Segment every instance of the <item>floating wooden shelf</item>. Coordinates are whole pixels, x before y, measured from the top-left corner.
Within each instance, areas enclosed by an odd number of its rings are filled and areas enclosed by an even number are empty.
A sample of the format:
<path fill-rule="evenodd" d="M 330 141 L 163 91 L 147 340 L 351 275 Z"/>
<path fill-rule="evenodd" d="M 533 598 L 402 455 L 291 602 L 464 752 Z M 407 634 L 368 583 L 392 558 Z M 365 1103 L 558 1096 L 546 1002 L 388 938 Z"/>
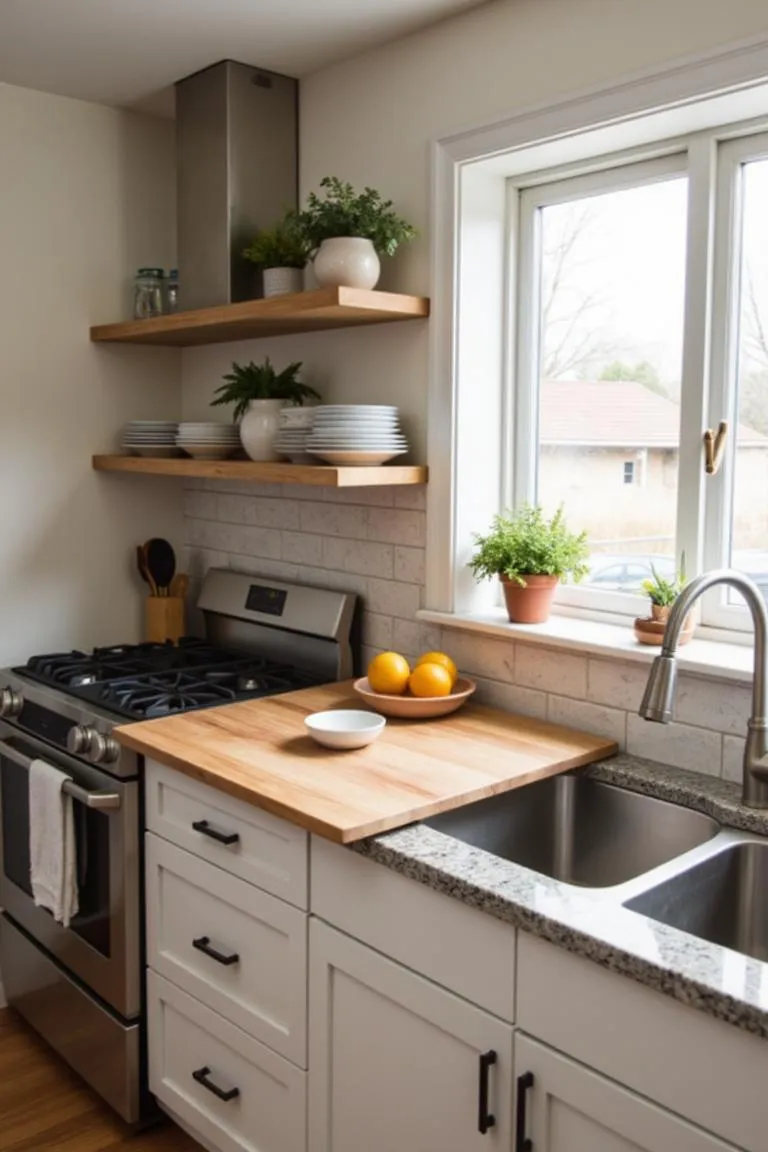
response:
<path fill-rule="evenodd" d="M 257 462 L 237 460 L 210 461 L 181 458 L 160 459 L 115 455 L 95 455 L 92 462 L 94 470 L 138 475 L 249 481 L 268 483 L 280 483 L 339 488 L 412 485 L 425 483 L 427 479 L 427 467 L 406 465 L 388 465 L 372 467 L 340 467 Z"/>
<path fill-rule="evenodd" d="M 91 327 L 91 341 L 181 347 L 426 318 L 429 314 L 429 300 L 422 297 L 346 288 L 335 287 L 165 315 L 156 318 Z"/>

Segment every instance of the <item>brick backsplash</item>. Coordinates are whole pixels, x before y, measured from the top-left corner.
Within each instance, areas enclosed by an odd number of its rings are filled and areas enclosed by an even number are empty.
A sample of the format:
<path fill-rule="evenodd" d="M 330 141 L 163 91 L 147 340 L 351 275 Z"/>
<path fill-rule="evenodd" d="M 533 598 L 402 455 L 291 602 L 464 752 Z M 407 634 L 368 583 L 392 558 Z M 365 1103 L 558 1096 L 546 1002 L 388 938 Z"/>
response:
<path fill-rule="evenodd" d="M 263 576 L 356 591 L 363 601 L 363 664 L 381 649 L 394 648 L 410 659 L 429 648 L 446 648 L 464 672 L 478 679 L 478 698 L 495 706 L 613 738 L 629 752 L 708 774 L 738 780 L 750 695 L 744 686 L 682 674 L 678 687 L 675 722 L 667 726 L 648 724 L 636 715 L 648 670 L 621 659 L 596 658 L 550 648 L 424 624 L 414 618 L 423 601 L 426 520 L 425 491 L 422 487 L 336 490 L 202 481 L 185 487 L 184 502 L 188 570 L 195 582 L 210 566 L 229 567 Z"/>

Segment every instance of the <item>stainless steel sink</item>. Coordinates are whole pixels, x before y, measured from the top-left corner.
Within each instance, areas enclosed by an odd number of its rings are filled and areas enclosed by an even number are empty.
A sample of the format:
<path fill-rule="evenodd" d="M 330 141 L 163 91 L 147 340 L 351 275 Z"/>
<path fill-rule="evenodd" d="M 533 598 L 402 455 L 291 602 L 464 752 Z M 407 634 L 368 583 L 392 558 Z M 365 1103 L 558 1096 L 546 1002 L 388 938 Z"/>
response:
<path fill-rule="evenodd" d="M 605 888 L 622 884 L 667 862 L 716 837 L 721 825 L 707 816 L 658 799 L 631 792 L 578 775 L 561 775 L 439 815 L 424 822 L 430 827 L 490 853 L 566 883 L 593 888 Z"/>
<path fill-rule="evenodd" d="M 749 840 L 731 845 L 626 902 L 625 907 L 714 944 L 720 945 L 763 961 L 768 961 L 768 843 Z"/>

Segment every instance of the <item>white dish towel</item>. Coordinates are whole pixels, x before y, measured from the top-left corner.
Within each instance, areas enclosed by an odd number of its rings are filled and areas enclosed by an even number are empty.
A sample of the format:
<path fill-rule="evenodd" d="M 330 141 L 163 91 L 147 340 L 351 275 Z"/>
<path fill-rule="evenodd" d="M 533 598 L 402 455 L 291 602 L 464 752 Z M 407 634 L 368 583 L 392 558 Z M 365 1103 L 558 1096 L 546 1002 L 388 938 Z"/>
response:
<path fill-rule="evenodd" d="M 30 861 L 30 879 L 35 904 L 50 910 L 56 921 L 67 927 L 78 911 L 77 867 L 73 799 L 63 791 L 63 785 L 70 777 L 42 760 L 31 761 L 29 773 Z"/>

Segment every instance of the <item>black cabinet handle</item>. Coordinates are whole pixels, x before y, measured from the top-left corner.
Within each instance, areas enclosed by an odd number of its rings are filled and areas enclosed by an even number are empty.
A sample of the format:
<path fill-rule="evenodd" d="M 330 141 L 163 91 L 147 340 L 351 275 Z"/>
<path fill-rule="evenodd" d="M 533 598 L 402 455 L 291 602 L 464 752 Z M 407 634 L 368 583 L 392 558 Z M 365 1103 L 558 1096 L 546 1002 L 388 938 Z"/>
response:
<path fill-rule="evenodd" d="M 481 1134 L 487 1134 L 488 1130 L 496 1124 L 495 1116 L 488 1111 L 489 1078 L 490 1068 L 497 1063 L 497 1052 L 490 1050 L 479 1055 L 478 1123 L 478 1129 Z"/>
<path fill-rule="evenodd" d="M 238 963 L 240 958 L 238 953 L 234 952 L 227 954 L 221 952 L 211 946 L 210 937 L 203 936 L 192 941 L 193 947 L 202 952 L 219 963 L 226 966 L 230 966 Z"/>
<path fill-rule="evenodd" d="M 236 1098 L 240 1095 L 240 1091 L 238 1087 L 233 1087 L 229 1089 L 223 1089 L 217 1085 L 210 1079 L 211 1071 L 209 1067 L 205 1066 L 192 1072 L 192 1076 L 195 1081 L 200 1084 L 222 1101 L 228 1102 Z"/>
<path fill-rule="evenodd" d="M 220 831 L 210 825 L 207 820 L 200 820 L 192 823 L 192 829 L 224 845 L 232 845 L 238 842 L 240 838 L 238 833 L 229 833 Z"/>
<path fill-rule="evenodd" d="M 534 1076 L 532 1072 L 527 1072 L 517 1078 L 516 1132 L 515 1152 L 531 1152 L 533 1145 L 532 1140 L 526 1136 L 527 1121 L 526 1116 L 527 1092 L 534 1084 Z"/>

